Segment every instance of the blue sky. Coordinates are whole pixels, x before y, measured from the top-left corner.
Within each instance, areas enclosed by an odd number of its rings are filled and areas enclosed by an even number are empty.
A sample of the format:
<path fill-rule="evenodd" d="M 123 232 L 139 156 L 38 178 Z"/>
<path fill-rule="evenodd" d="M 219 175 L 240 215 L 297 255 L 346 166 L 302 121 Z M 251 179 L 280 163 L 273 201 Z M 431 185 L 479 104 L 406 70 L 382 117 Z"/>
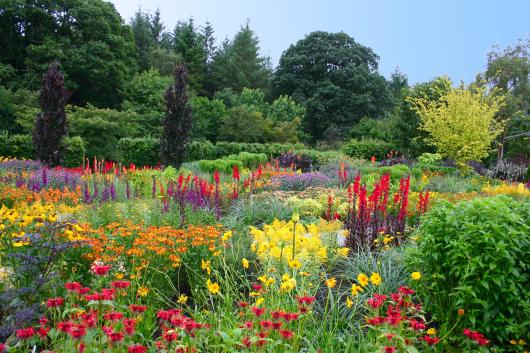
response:
<path fill-rule="evenodd" d="M 259 38 L 263 54 L 270 55 L 275 66 L 283 51 L 310 32 L 317 30 L 346 32 L 361 44 L 371 47 L 380 57 L 380 72 L 387 77 L 397 67 L 408 76 L 411 83 L 426 81 L 436 76 L 447 75 L 457 82 L 461 80 L 468 82 L 473 81 L 477 73 L 484 70 L 488 53 L 495 44 L 502 48 L 515 44 L 517 40 L 530 36 L 530 0 L 367 0 L 363 1 L 331 0 L 319 1 L 312 0 L 111 0 L 127 22 L 137 9 L 154 12 L 158 6 L 167 29 L 172 29 L 178 20 L 192 16 L 199 25 L 208 20 L 212 23 L 218 41 L 233 35 L 247 19 Z"/>

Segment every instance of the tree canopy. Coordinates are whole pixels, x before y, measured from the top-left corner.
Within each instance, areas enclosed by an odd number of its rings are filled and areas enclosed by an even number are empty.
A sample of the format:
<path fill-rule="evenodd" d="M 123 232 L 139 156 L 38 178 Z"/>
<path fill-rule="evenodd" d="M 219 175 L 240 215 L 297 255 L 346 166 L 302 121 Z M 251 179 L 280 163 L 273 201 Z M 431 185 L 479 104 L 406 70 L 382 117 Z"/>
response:
<path fill-rule="evenodd" d="M 307 133 L 311 134 L 314 140 L 321 139 L 326 129 L 334 125 L 348 128 L 352 126 L 364 116 L 376 117 L 383 114 L 390 105 L 390 95 L 387 82 L 384 77 L 377 72 L 379 57 L 369 48 L 358 43 L 351 37 L 344 32 L 332 33 L 317 31 L 310 34 L 287 49 L 281 57 L 273 79 L 273 91 L 275 96 L 283 95 L 289 95 L 306 107 L 306 118 L 304 124 Z"/>

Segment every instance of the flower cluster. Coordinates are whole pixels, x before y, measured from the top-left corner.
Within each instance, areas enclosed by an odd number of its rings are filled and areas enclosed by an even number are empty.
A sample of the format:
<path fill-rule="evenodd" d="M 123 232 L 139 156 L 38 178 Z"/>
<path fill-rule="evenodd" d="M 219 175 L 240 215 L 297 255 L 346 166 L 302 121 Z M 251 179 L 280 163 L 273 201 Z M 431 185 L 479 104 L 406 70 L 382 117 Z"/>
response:
<path fill-rule="evenodd" d="M 336 221 L 332 222 L 327 222 L 323 220 L 320 223 L 304 225 L 298 222 L 276 220 L 271 224 L 264 224 L 263 230 L 253 227 L 250 228 L 250 233 L 253 238 L 252 249 L 261 261 L 272 260 L 283 260 L 287 262 L 290 260 L 295 259 L 303 263 L 311 262 L 322 263 L 328 259 L 329 251 L 333 243 L 325 241 L 333 237 L 335 247 L 337 247 L 337 239 L 344 237 L 340 222 Z"/>

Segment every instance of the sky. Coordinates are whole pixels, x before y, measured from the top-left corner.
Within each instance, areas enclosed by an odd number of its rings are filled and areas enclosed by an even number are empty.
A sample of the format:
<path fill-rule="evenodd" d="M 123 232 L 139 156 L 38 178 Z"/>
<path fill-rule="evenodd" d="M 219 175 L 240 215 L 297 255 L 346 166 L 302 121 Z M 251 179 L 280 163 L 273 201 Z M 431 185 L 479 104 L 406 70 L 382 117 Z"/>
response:
<path fill-rule="evenodd" d="M 312 31 L 320 30 L 332 32 L 344 31 L 358 42 L 373 49 L 380 58 L 379 70 L 387 79 L 396 68 L 408 76 L 410 83 L 424 82 L 441 75 L 447 75 L 456 83 L 462 81 L 468 83 L 474 80 L 477 73 L 484 71 L 487 61 L 487 55 L 495 44 L 502 48 L 516 44 L 518 39 L 528 38 L 530 34 L 530 0 L 301 0 L 111 0 L 127 23 L 139 8 L 152 13 L 159 7 L 166 29 L 173 29 L 178 20 L 192 17 L 199 26 L 207 20 L 212 24 L 219 44 L 224 38 L 231 38 L 247 20 L 259 38 L 262 54 L 270 56 L 275 67 L 283 51 Z"/>

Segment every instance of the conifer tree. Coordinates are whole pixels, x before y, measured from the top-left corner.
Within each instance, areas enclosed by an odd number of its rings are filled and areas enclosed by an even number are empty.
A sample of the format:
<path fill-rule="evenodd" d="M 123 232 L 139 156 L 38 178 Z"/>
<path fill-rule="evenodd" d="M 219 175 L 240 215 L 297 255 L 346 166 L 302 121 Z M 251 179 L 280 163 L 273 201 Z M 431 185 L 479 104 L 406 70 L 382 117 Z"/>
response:
<path fill-rule="evenodd" d="M 160 144 L 161 161 L 166 165 L 171 165 L 177 168 L 182 164 L 191 138 L 192 122 L 192 114 L 187 93 L 188 86 L 187 79 L 187 71 L 185 65 L 178 65 L 175 70 L 174 75 L 174 85 L 168 88 L 165 94 L 166 108 L 166 113 L 163 119 L 163 131 Z"/>
<path fill-rule="evenodd" d="M 59 71 L 57 62 L 49 66 L 48 70 L 44 76 L 39 98 L 41 110 L 37 115 L 35 121 L 35 127 L 33 135 L 33 140 L 37 158 L 50 166 L 56 166 L 60 164 L 63 155 L 62 142 L 63 137 L 67 134 L 67 124 L 65 106 L 70 95 L 64 87 L 64 75 Z"/>

